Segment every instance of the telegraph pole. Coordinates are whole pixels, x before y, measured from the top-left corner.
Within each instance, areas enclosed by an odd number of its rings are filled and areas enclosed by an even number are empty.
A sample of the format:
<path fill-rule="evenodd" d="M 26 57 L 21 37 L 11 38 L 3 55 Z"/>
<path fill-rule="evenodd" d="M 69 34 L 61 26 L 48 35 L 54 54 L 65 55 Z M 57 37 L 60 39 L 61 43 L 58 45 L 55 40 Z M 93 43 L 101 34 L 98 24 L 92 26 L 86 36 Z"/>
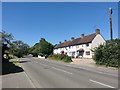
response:
<path fill-rule="evenodd" d="M 113 35 L 112 28 L 112 8 L 109 8 L 110 12 L 110 39 L 112 42 L 113 36 L 112 33 Z"/>

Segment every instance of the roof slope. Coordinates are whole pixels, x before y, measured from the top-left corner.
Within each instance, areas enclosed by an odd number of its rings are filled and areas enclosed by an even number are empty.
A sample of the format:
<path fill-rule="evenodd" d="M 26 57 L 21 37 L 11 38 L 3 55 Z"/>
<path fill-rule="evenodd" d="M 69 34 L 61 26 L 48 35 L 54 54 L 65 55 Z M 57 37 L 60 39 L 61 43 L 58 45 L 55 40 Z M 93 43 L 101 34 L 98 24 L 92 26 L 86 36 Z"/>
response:
<path fill-rule="evenodd" d="M 95 32 L 94 34 L 92 34 L 85 36 L 82 38 L 77 38 L 72 41 L 71 40 L 64 42 L 60 44 L 58 44 L 53 48 L 57 48 L 55 49 L 60 48 L 70 46 L 82 44 L 86 44 L 92 42 L 93 39 L 95 38 L 96 34 Z"/>

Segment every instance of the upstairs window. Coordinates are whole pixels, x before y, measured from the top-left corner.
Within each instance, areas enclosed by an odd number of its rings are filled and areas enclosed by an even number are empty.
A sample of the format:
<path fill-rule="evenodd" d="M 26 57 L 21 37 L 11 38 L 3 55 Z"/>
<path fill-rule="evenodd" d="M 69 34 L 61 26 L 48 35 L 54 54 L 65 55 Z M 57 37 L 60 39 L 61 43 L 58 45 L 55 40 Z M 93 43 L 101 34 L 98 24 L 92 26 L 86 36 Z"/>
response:
<path fill-rule="evenodd" d="M 87 43 L 86 45 L 88 48 L 89 44 L 89 43 Z"/>

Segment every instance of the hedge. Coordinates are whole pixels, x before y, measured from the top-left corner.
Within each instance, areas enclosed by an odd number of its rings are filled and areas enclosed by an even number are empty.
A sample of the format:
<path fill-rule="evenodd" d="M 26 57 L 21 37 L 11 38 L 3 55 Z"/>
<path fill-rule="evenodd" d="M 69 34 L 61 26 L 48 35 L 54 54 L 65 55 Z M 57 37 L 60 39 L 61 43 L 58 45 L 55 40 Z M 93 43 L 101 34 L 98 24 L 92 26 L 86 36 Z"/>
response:
<path fill-rule="evenodd" d="M 116 40 L 111 41 L 113 42 L 107 41 L 106 45 L 102 46 L 104 45 L 101 45 L 94 50 L 94 55 L 93 59 L 95 60 L 96 64 L 101 65 L 105 65 L 107 67 L 118 67 L 119 69 L 120 65 L 120 62 L 119 64 L 120 60 L 120 39 L 114 39 Z"/>

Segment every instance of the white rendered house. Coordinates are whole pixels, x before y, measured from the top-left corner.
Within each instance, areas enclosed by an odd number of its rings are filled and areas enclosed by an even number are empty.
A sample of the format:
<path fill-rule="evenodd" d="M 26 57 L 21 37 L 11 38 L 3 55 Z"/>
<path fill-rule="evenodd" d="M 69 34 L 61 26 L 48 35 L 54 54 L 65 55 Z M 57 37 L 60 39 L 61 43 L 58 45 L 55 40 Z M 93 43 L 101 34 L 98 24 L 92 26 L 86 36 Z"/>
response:
<path fill-rule="evenodd" d="M 69 56 L 75 57 L 88 58 L 92 58 L 92 57 L 94 54 L 91 50 L 95 48 L 96 47 L 98 47 L 101 43 L 102 45 L 106 43 L 105 39 L 104 39 L 100 33 L 100 30 L 98 29 L 97 28 L 95 33 L 84 36 L 84 34 L 81 34 L 81 37 L 74 39 L 72 36 L 71 40 L 67 41 L 65 40 L 62 44 L 61 42 L 55 46 L 53 53 L 55 54 L 59 54 L 63 53 L 68 55 Z"/>

